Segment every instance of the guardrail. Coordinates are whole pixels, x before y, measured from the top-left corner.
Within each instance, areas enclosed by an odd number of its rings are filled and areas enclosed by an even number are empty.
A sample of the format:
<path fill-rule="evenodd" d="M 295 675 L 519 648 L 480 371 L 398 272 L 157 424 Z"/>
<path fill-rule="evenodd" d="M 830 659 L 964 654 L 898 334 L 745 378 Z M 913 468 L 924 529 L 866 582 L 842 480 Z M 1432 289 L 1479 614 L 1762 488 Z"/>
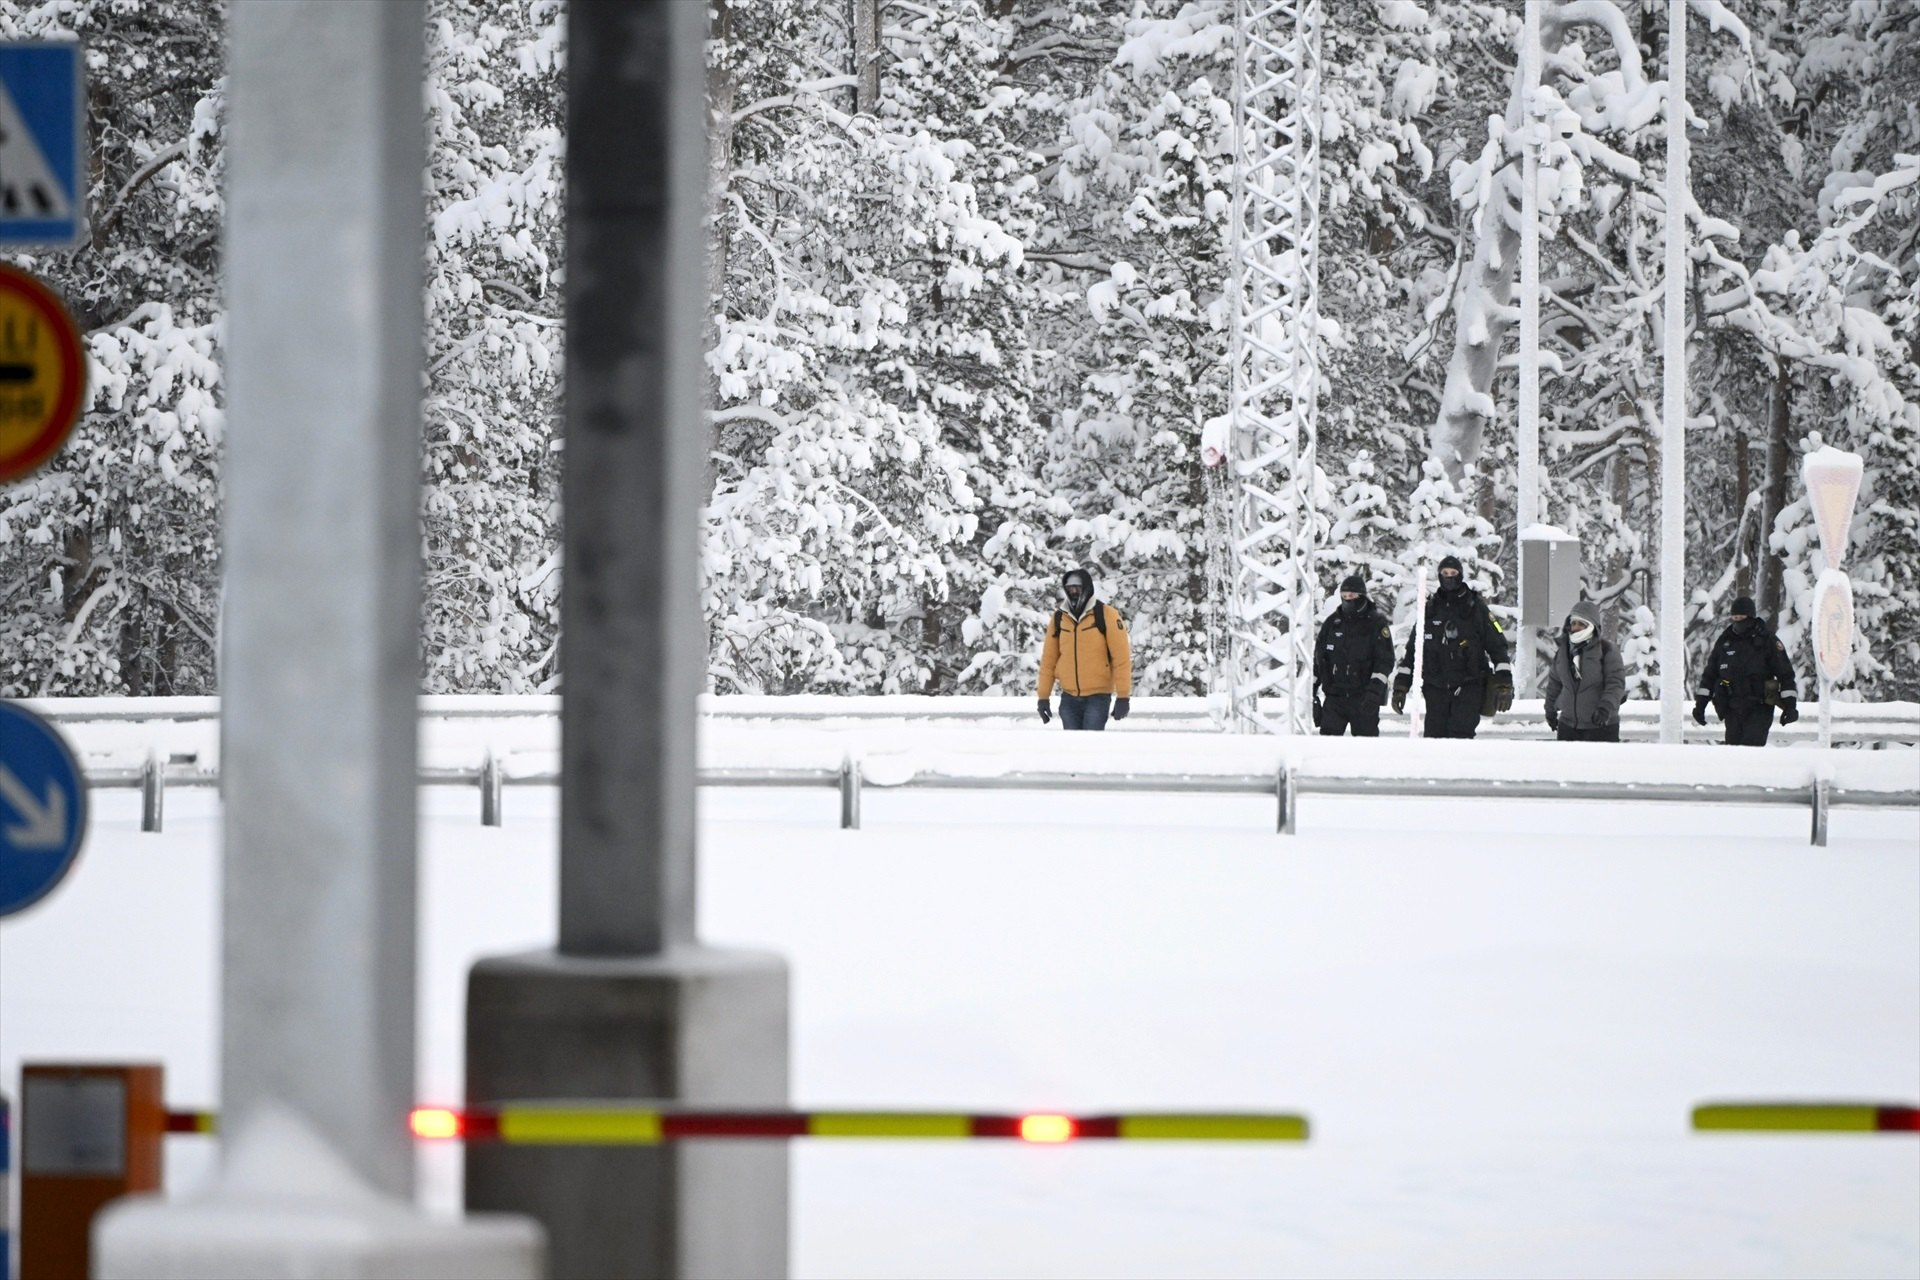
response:
<path fill-rule="evenodd" d="M 1828 843 L 1828 816 L 1833 806 L 1920 808 L 1920 791 L 1891 792 L 1837 787 L 1819 778 L 1802 785 L 1601 780 L 1574 781 L 1402 776 L 1347 776 L 1318 774 L 1283 764 L 1271 774 L 1203 774 L 1140 770 L 1097 772 L 1025 770 L 984 777 L 927 773 L 887 782 L 887 789 L 1118 792 L 1273 796 L 1278 834 L 1295 835 L 1301 796 L 1308 794 L 1415 797 L 1701 803 L 1802 806 L 1810 810 L 1810 844 L 1823 848 Z M 848 754 L 837 769 L 810 767 L 727 767 L 699 769 L 699 786 L 837 790 L 840 801 L 840 828 L 859 830 L 865 780 L 859 756 Z M 143 833 L 162 830 L 165 792 L 168 786 L 218 787 L 216 770 L 195 767 L 173 770 L 154 753 L 139 768 L 107 767 L 88 771 L 90 787 L 140 789 Z M 502 826 L 506 786 L 555 786 L 561 781 L 556 769 L 509 774 L 500 758 L 489 751 L 479 768 L 430 768 L 420 771 L 419 785 L 473 785 L 479 788 L 482 825 Z"/>
<path fill-rule="evenodd" d="M 988 727 L 1036 725 L 1031 697 L 898 695 L 854 696 L 702 695 L 699 705 L 702 717 L 715 722 L 762 721 L 865 724 L 904 720 L 943 722 Z M 218 697 L 106 698 L 25 699 L 25 703 L 43 716 L 60 723 L 211 722 L 219 717 Z M 1837 745 L 1867 746 L 1920 745 L 1920 702 L 1903 701 L 1875 703 L 1835 702 L 1831 740 Z M 559 717 L 558 695 L 423 695 L 418 701 L 422 719 L 527 721 Z M 1135 697 L 1125 731 L 1203 731 L 1215 728 L 1206 698 L 1186 696 Z M 1480 738 L 1549 740 L 1538 699 L 1522 699 L 1508 712 L 1481 721 Z M 1636 699 L 1621 706 L 1621 732 L 1623 741 L 1657 741 L 1659 736 L 1660 703 Z M 1789 745 L 1818 741 L 1819 705 L 1808 701 L 1797 724 L 1774 728 L 1772 740 Z M 1699 727 L 1688 720 L 1683 727 L 1687 742 L 1719 742 L 1724 735 L 1719 723 Z M 1408 718 L 1383 711 L 1382 728 L 1386 737 L 1405 736 Z"/>

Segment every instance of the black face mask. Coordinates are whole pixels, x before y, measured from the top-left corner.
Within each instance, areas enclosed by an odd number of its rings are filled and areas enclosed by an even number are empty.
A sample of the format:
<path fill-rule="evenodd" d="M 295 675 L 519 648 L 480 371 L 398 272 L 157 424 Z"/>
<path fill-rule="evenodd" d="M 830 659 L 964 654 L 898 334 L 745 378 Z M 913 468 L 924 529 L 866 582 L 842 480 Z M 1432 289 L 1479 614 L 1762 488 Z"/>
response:
<path fill-rule="evenodd" d="M 1752 633 L 1755 628 L 1756 620 L 1751 617 L 1732 622 L 1732 628 L 1735 633 L 1744 636 Z"/>
<path fill-rule="evenodd" d="M 1341 606 L 1343 610 L 1350 614 L 1359 614 L 1367 605 L 1367 598 L 1363 596 L 1352 600 L 1343 600 Z"/>
<path fill-rule="evenodd" d="M 1450 594 L 1456 593 L 1464 588 L 1464 578 L 1459 576 L 1453 577 L 1442 576 L 1441 581 L 1441 591 Z"/>

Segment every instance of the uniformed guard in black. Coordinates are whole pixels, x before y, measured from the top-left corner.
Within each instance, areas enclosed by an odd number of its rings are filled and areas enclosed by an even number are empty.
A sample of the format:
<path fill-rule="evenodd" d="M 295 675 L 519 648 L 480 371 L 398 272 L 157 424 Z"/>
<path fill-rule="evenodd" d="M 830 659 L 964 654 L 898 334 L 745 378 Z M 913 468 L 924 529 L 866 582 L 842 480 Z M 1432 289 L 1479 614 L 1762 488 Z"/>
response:
<path fill-rule="evenodd" d="M 1365 582 L 1357 575 L 1350 575 L 1341 583 L 1341 604 L 1320 627 L 1314 653 L 1314 720 L 1322 736 L 1340 736 L 1350 728 L 1353 736 L 1378 737 L 1379 711 L 1387 697 L 1393 661 L 1390 622 L 1367 597 Z"/>
<path fill-rule="evenodd" d="M 1422 691 L 1425 702 L 1424 736 L 1434 738 L 1473 738 L 1482 715 L 1510 710 L 1513 694 L 1508 643 L 1480 594 L 1466 585 L 1460 560 L 1450 554 L 1439 562 L 1440 589 L 1428 598 L 1423 627 L 1410 632 L 1394 681 L 1393 709 L 1402 712 L 1412 682 L 1413 646 L 1416 636 L 1423 634 Z"/>
<path fill-rule="evenodd" d="M 1756 612 L 1753 599 L 1742 596 L 1733 601 L 1731 621 L 1710 650 L 1696 692 L 1694 718 L 1697 724 L 1706 725 L 1705 709 L 1711 703 L 1725 725 L 1725 742 L 1730 745 L 1765 746 L 1772 726 L 1774 707 L 1779 707 L 1781 725 L 1791 724 L 1799 718 L 1794 674 L 1783 644 Z"/>

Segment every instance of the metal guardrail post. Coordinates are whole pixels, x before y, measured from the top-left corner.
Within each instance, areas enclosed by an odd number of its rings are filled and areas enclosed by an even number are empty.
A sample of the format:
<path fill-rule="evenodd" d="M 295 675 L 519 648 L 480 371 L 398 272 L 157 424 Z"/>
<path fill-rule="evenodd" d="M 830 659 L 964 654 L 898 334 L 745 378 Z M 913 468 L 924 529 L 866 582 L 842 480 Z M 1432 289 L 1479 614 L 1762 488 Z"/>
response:
<path fill-rule="evenodd" d="M 481 819 L 483 826 L 500 827 L 503 823 L 502 803 L 503 799 L 503 770 L 499 759 L 489 747 L 484 758 L 479 777 L 481 792 Z"/>
<path fill-rule="evenodd" d="M 1811 844 L 1816 847 L 1826 847 L 1828 843 L 1828 817 L 1831 799 L 1831 785 L 1828 779 L 1818 779 L 1813 784 L 1812 799 Z"/>
<path fill-rule="evenodd" d="M 861 825 L 861 797 L 862 775 L 859 759 L 850 752 L 843 759 L 839 783 L 841 806 L 840 826 L 842 830 L 859 830 Z"/>
<path fill-rule="evenodd" d="M 150 750 L 143 765 L 141 774 L 142 810 L 141 830 L 145 833 L 158 833 L 162 830 L 165 776 L 164 764 L 156 750 Z"/>
<path fill-rule="evenodd" d="M 1281 763 L 1276 776 L 1277 816 L 1277 834 L 1292 835 L 1296 833 L 1296 817 L 1298 794 L 1296 779 L 1287 764 Z"/>

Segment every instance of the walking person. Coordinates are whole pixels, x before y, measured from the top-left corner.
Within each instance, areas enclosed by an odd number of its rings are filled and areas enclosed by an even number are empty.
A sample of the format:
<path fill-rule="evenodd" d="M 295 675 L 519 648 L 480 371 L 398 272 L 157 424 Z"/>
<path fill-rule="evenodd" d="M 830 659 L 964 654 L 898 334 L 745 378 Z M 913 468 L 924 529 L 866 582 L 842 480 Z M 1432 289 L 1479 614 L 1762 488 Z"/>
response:
<path fill-rule="evenodd" d="M 1341 604 L 1324 620 L 1316 640 L 1314 662 L 1314 722 L 1323 736 L 1342 736 L 1349 728 L 1355 737 L 1378 737 L 1379 712 L 1387 697 L 1393 661 L 1390 623 L 1368 597 L 1365 581 L 1355 573 L 1341 582 Z"/>
<path fill-rule="evenodd" d="M 1046 630 L 1039 668 L 1038 713 L 1044 725 L 1052 720 L 1050 700 L 1056 681 L 1061 689 L 1060 717 L 1064 730 L 1104 730 L 1109 717 L 1123 721 L 1130 711 L 1131 651 L 1124 620 L 1118 610 L 1095 598 L 1092 574 L 1076 567 L 1062 577 L 1066 606 L 1055 611 Z"/>
<path fill-rule="evenodd" d="M 1428 598 L 1424 621 L 1410 632 L 1394 682 L 1392 702 L 1394 712 L 1402 712 L 1412 683 L 1414 643 L 1422 641 L 1422 694 L 1425 705 L 1424 737 L 1472 739 L 1482 715 L 1504 712 L 1512 706 L 1513 692 L 1508 643 L 1481 595 L 1466 584 L 1460 559 L 1448 554 L 1439 563 L 1440 589 Z"/>
<path fill-rule="evenodd" d="M 1733 600 L 1730 624 L 1711 647 L 1696 692 L 1694 721 L 1705 726 L 1707 705 L 1712 704 L 1725 726 L 1726 745 L 1765 746 L 1778 708 L 1782 726 L 1794 723 L 1799 717 L 1793 669 L 1783 643 L 1757 614 L 1752 598 L 1743 596 Z"/>
<path fill-rule="evenodd" d="M 1619 711 L 1625 695 L 1624 666 L 1615 645 L 1600 633 L 1600 610 L 1591 600 L 1576 603 L 1567 616 L 1555 652 L 1544 681 L 1543 700 L 1546 723 L 1560 741 L 1620 741 Z"/>

